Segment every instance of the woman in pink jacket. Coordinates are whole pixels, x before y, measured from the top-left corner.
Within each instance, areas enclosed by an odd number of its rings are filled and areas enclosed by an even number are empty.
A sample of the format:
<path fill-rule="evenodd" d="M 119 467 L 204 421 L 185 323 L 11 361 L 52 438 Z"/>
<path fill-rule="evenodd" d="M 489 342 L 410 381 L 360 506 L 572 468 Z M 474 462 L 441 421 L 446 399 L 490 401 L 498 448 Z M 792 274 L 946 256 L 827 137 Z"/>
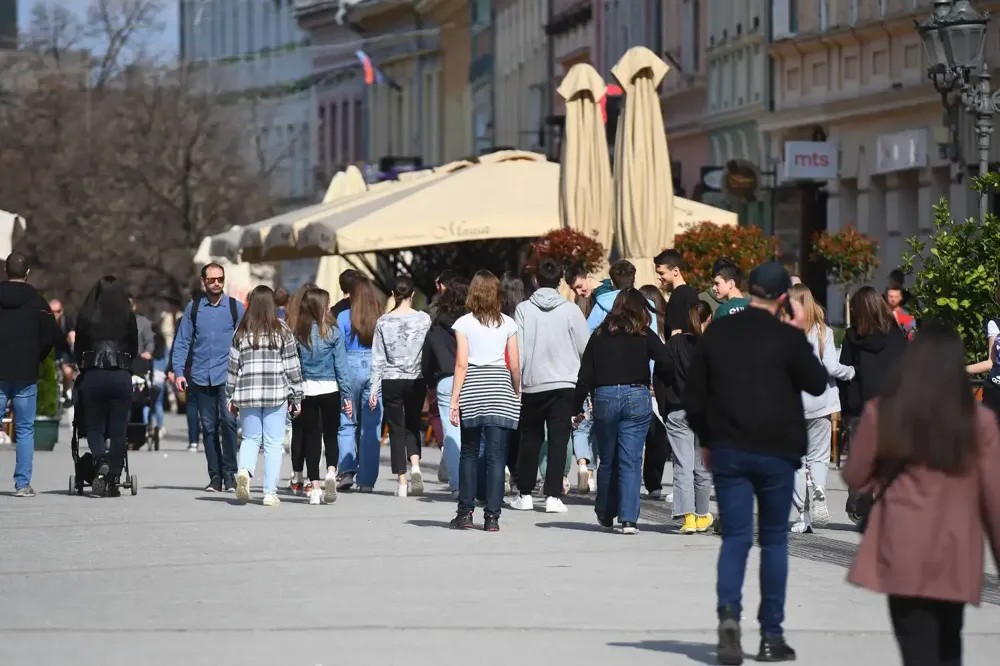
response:
<path fill-rule="evenodd" d="M 984 531 L 988 535 L 995 559 L 1000 560 L 1000 483 L 1000 433 L 993 413 L 975 402 L 965 371 L 963 342 L 953 329 L 932 322 L 918 333 L 888 377 L 879 398 L 867 404 L 843 474 L 848 485 L 877 495 L 848 581 L 888 596 L 889 610 L 904 666 L 961 665 L 963 615 L 965 604 L 980 604 L 984 565 Z"/>

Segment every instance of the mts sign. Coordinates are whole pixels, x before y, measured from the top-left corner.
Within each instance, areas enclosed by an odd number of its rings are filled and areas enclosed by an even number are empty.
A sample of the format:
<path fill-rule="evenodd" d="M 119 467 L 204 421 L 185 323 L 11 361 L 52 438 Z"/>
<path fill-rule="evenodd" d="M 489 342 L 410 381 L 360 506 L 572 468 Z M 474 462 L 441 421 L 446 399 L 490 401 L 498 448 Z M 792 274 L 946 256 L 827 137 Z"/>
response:
<path fill-rule="evenodd" d="M 838 168 L 838 153 L 836 144 L 828 142 L 788 141 L 785 145 L 785 180 L 827 180 L 837 178 Z"/>

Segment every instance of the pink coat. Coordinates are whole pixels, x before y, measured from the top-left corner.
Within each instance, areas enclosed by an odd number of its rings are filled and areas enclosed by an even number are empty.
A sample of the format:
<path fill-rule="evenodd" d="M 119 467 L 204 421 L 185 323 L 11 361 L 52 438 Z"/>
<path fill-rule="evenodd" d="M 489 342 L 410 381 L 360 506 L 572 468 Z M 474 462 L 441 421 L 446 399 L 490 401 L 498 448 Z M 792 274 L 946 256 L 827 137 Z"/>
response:
<path fill-rule="evenodd" d="M 908 467 L 891 485 L 873 510 L 848 579 L 853 584 L 884 594 L 980 604 L 984 564 L 984 530 L 988 534 L 994 557 L 1000 560 L 1000 433 L 993 412 L 977 403 L 975 418 L 979 452 L 978 461 L 963 475 L 952 476 L 924 467 Z M 852 487 L 870 492 L 875 486 L 872 476 L 875 468 L 878 424 L 877 400 L 866 406 L 858 431 L 852 441 L 849 458 L 843 471 L 844 480 Z"/>

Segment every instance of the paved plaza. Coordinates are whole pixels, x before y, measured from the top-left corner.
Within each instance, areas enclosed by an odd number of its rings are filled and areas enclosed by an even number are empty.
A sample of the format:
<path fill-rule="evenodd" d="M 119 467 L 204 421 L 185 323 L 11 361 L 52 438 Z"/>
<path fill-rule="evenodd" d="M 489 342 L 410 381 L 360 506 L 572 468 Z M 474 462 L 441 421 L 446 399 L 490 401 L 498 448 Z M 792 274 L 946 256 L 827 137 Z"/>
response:
<path fill-rule="evenodd" d="M 303 498 L 286 497 L 281 507 L 237 506 L 232 495 L 205 493 L 205 456 L 184 451 L 183 420 L 171 415 L 163 452 L 133 452 L 132 465 L 141 485 L 138 496 L 101 500 L 66 495 L 71 467 L 68 430 L 63 432 L 56 451 L 35 456 L 34 500 L 9 496 L 13 451 L 0 449 L 4 493 L 0 502 L 0 664 L 110 666 L 119 664 L 209 666 L 222 664 L 319 666 L 404 663 L 408 665 L 611 664 L 659 665 L 714 663 L 714 570 L 719 540 L 715 536 L 678 536 L 666 504 L 644 501 L 639 536 L 627 537 L 599 531 L 588 499 L 570 497 L 568 515 L 504 511 L 500 534 L 446 530 L 455 508 L 435 479 L 438 451 L 426 451 L 427 496 L 395 499 L 387 464 L 373 495 L 342 494 L 334 506 L 308 506 Z M 801 663 L 817 666 L 899 664 L 883 600 L 843 582 L 857 539 L 842 511 L 844 488 L 837 477 L 830 492 L 835 529 L 793 538 L 786 630 Z M 965 639 L 968 666 L 992 666 L 1000 649 L 1000 592 L 991 573 L 984 607 L 967 612 Z M 744 649 L 756 653 L 757 550 L 747 576 Z"/>

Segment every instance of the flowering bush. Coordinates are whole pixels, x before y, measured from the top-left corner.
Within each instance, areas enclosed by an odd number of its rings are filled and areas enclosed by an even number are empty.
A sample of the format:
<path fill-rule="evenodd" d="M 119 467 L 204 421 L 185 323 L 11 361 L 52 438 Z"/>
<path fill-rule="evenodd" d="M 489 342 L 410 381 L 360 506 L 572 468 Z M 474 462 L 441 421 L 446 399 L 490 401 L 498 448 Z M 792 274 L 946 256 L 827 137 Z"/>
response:
<path fill-rule="evenodd" d="M 862 234 L 849 225 L 838 231 L 817 233 L 812 238 L 813 250 L 811 256 L 812 260 L 825 262 L 828 276 L 835 284 L 848 288 L 854 285 L 859 285 L 871 280 L 879 264 L 877 242 Z"/>
<path fill-rule="evenodd" d="M 712 266 L 719 258 L 726 258 L 736 263 L 746 276 L 755 266 L 770 260 L 778 253 L 779 243 L 776 238 L 765 236 L 760 227 L 752 226 L 720 225 L 708 222 L 704 222 L 675 237 L 675 247 L 681 254 L 689 272 L 685 278 L 698 292 L 709 288 L 712 282 Z"/>
<path fill-rule="evenodd" d="M 536 264 L 540 259 L 549 258 L 556 260 L 562 267 L 581 266 L 589 273 L 597 270 L 607 257 L 606 251 L 602 244 L 593 237 L 572 229 L 564 228 L 554 230 L 539 238 L 531 244 L 531 253 L 526 266 L 526 270 L 533 271 Z"/>

